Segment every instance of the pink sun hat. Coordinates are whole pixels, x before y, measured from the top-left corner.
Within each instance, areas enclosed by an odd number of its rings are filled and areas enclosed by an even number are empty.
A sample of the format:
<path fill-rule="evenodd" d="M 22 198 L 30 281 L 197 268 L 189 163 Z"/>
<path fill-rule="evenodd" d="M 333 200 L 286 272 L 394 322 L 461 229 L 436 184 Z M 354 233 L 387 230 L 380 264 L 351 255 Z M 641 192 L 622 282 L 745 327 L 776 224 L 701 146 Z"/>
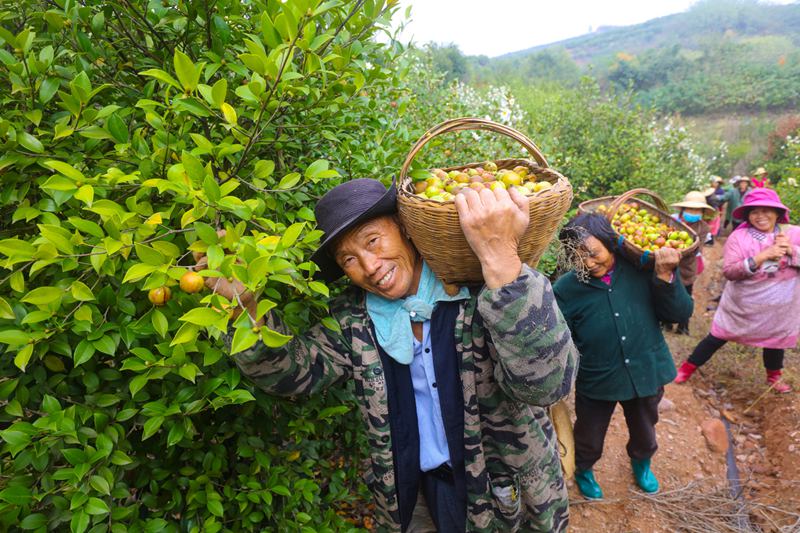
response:
<path fill-rule="evenodd" d="M 778 195 L 774 190 L 766 188 L 757 188 L 746 194 L 741 205 L 734 210 L 732 216 L 736 219 L 742 220 L 746 219 L 746 213 L 750 208 L 759 207 L 769 207 L 784 211 L 778 216 L 778 223 L 789 223 L 789 209 L 781 201 Z"/>

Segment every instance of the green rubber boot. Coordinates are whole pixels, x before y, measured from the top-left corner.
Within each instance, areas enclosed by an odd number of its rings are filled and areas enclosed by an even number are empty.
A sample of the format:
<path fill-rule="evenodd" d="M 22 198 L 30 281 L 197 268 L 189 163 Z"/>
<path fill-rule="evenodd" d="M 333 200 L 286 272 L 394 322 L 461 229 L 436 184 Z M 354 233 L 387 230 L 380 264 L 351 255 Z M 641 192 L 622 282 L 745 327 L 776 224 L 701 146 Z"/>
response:
<path fill-rule="evenodd" d="M 638 486 L 646 493 L 656 493 L 659 489 L 659 482 L 650 468 L 651 459 L 639 460 L 631 459 L 631 463 L 634 476 Z"/>
<path fill-rule="evenodd" d="M 600 486 L 595 479 L 592 470 L 576 470 L 574 476 L 580 491 L 585 498 L 592 500 L 598 500 L 603 499 L 603 493 Z"/>

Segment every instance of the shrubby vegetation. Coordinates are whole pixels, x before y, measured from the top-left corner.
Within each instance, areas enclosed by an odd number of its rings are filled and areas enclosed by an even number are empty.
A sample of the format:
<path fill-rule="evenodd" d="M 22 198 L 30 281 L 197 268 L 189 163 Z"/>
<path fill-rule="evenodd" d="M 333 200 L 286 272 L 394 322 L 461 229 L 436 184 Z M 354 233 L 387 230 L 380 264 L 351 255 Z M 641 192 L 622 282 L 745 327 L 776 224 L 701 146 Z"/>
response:
<path fill-rule="evenodd" d="M 261 295 L 262 313 L 272 306 L 295 331 L 324 314 L 329 288 L 310 279 L 315 267 L 305 260 L 320 238 L 313 224 L 313 200 L 340 178 L 390 175 L 405 148 L 409 133 L 390 104 L 403 81 L 395 63 L 402 49 L 377 43 L 371 37 L 385 28 L 393 9 L 380 1 L 329 3 L 311 0 L 242 3 L 236 0 L 133 3 L 22 0 L 0 11 L 1 189 L 0 276 L 0 350 L 1 449 L 0 529 L 122 531 L 304 530 L 340 531 L 352 526 L 339 514 L 359 493 L 360 422 L 339 392 L 297 403 L 253 392 L 223 351 L 220 335 L 231 322 L 220 297 L 183 294 L 174 285 L 193 262 L 189 251 L 205 251 L 209 258 L 208 276 L 234 276 Z M 237 325 L 233 349 L 249 347 L 260 335 L 268 345 L 281 345 L 288 338 L 267 329 L 255 332 L 242 320 Z M 150 305 L 148 289 L 172 286 L 172 298 L 163 308 Z M 214 229 L 227 228 L 227 237 L 219 240 Z M 225 250 L 238 252 L 239 264 Z"/>

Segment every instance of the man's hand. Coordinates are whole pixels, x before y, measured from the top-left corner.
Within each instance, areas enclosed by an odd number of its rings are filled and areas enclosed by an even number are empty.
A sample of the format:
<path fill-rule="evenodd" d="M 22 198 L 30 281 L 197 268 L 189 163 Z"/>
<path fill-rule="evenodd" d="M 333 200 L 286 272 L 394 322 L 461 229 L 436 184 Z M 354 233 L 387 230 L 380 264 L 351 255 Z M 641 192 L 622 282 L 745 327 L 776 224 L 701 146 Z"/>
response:
<path fill-rule="evenodd" d="M 521 262 L 517 251 L 520 239 L 529 225 L 529 199 L 524 195 L 515 189 L 507 190 L 498 188 L 493 191 L 486 188 L 478 192 L 471 189 L 464 189 L 456 195 L 455 202 L 462 230 L 469 244 L 481 263 L 486 286 L 491 289 L 496 289 L 516 279 L 521 272 Z"/>
<path fill-rule="evenodd" d="M 680 263 L 681 255 L 680 251 L 676 249 L 668 247 L 664 247 L 656 250 L 654 253 L 655 265 L 655 273 L 658 278 L 668 283 L 672 280 L 673 273 Z"/>
<path fill-rule="evenodd" d="M 235 279 L 229 280 L 222 277 L 204 277 L 205 286 L 210 289 L 213 293 L 219 294 L 229 300 L 236 308 L 233 316 L 238 317 L 244 308 L 252 318 L 256 316 L 258 303 L 253 293 L 247 290 L 241 282 Z M 193 256 L 196 262 L 194 269 L 196 271 L 207 269 L 207 258 L 205 254 L 198 252 L 193 252 Z M 225 230 L 218 230 L 217 233 L 223 239 L 226 233 Z M 257 323 L 258 327 L 263 324 L 263 320 Z"/>

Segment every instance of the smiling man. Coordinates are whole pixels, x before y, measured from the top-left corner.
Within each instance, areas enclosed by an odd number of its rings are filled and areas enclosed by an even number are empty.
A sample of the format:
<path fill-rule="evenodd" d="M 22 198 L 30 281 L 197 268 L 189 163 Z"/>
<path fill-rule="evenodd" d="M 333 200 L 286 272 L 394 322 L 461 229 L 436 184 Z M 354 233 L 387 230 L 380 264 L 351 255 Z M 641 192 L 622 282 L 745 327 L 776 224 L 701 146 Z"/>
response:
<path fill-rule="evenodd" d="M 545 408 L 567 395 L 574 381 L 577 354 L 547 278 L 521 262 L 516 248 L 528 224 L 528 199 L 516 191 L 467 190 L 455 198 L 463 232 L 481 262 L 485 286 L 461 289 L 454 295 L 448 294 L 405 234 L 396 214 L 396 192 L 371 179 L 355 179 L 333 188 L 316 204 L 316 218 L 325 237 L 312 258 L 320 267 L 320 278 L 330 282 L 347 275 L 353 286 L 329 304 L 340 333 L 317 325 L 278 350 L 259 344 L 233 357 L 244 373 L 266 392 L 281 395 L 311 394 L 352 379 L 370 447 L 370 466 L 364 474 L 376 502 L 376 520 L 381 531 L 492 531 L 565 531 L 569 509 L 554 432 Z M 209 278 L 209 286 L 230 299 L 239 286 Z M 243 293 L 240 299 L 252 316 L 257 304 L 252 294 Z M 284 329 L 270 316 L 270 327 Z"/>

